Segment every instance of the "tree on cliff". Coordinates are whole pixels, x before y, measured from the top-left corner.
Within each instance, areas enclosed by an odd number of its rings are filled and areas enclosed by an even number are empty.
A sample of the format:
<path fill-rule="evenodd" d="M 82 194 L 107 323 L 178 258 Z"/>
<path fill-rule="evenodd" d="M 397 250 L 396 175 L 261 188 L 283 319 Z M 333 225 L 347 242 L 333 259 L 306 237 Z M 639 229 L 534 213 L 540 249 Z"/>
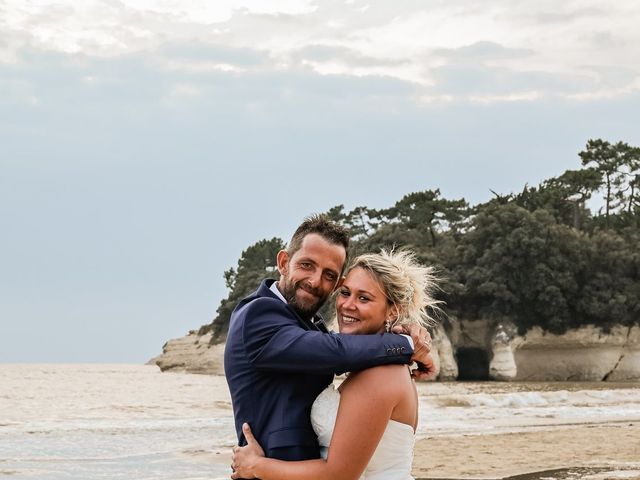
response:
<path fill-rule="evenodd" d="M 227 332 L 231 313 L 240 300 L 255 290 L 263 279 L 269 277 L 273 278 L 277 277 L 277 270 L 276 259 L 278 251 L 284 248 L 284 242 L 277 237 L 270 240 L 260 240 L 242 252 L 236 269 L 232 268 L 224 272 L 225 284 L 230 291 L 228 297 L 222 300 L 216 312 L 216 316 L 212 322 L 200 328 L 198 334 L 213 332 L 212 342 L 224 341 Z"/>
<path fill-rule="evenodd" d="M 611 227 L 611 217 L 612 213 L 623 214 L 622 219 L 628 219 L 634 208 L 638 207 L 638 187 L 640 183 L 640 149 L 620 141 L 614 144 L 601 139 L 588 140 L 585 150 L 579 153 L 583 165 L 591 167 L 601 175 L 601 184 L 604 189 L 605 213 L 604 219 L 606 228 Z"/>
<path fill-rule="evenodd" d="M 346 212 L 343 205 L 334 206 L 326 214 L 350 230 L 351 238 L 351 256 L 384 248 L 411 248 L 422 263 L 435 266 L 444 280 L 442 297 L 447 303 L 447 310 L 469 320 L 485 318 L 497 321 L 510 320 L 523 332 L 535 325 L 558 334 L 572 327 L 591 324 L 607 329 L 614 324 L 631 325 L 640 321 L 640 149 L 621 142 L 614 144 L 601 140 L 589 140 L 586 150 L 579 154 L 584 168 L 567 171 L 534 187 L 525 186 L 519 194 L 498 194 L 486 203 L 470 207 L 464 199 L 451 200 L 443 198 L 437 189 L 407 194 L 390 208 L 376 210 L 361 206 Z M 224 340 L 231 312 L 239 300 L 256 289 L 262 278 L 277 276 L 275 261 L 277 253 L 284 245 L 281 239 L 261 240 L 243 252 L 237 267 L 224 272 L 229 294 L 220 304 L 213 322 L 201 328 L 200 333 L 214 332 L 214 341 Z M 605 214 L 590 212 L 585 203 L 601 190 L 605 201 Z M 332 316 L 332 305 L 329 301 L 323 310 L 325 316 Z"/>
<path fill-rule="evenodd" d="M 435 248 L 440 233 L 444 230 L 452 230 L 457 232 L 462 229 L 468 213 L 468 204 L 464 199 L 450 200 L 442 198 L 439 189 L 411 193 L 405 196 L 392 207 L 375 212 L 375 217 L 381 220 L 381 224 L 398 223 L 404 226 L 408 231 L 416 233 L 421 243 L 428 242 Z"/>
<path fill-rule="evenodd" d="M 593 168 L 586 168 L 581 170 L 567 170 L 562 175 L 544 181 L 537 187 L 530 187 L 526 186 L 520 194 L 513 196 L 513 201 L 518 205 L 532 212 L 542 208 L 549 211 L 556 220 L 567 225 L 570 225 L 577 229 L 583 229 L 585 219 L 591 218 L 590 212 L 586 207 L 586 203 L 601 186 L 601 174 Z"/>
<path fill-rule="evenodd" d="M 593 324 L 607 329 L 616 324 L 620 324 L 629 326 L 640 323 L 640 248 L 640 232 L 637 228 L 626 228 L 619 232 L 608 230 L 597 231 L 590 237 L 589 248 L 585 255 L 585 261 L 588 266 L 587 276 L 583 278 L 584 284 L 577 298 L 577 310 L 581 324 Z"/>
<path fill-rule="evenodd" d="M 472 228 L 461 243 L 459 263 L 453 267 L 458 281 L 464 287 L 450 305 L 462 318 L 513 322 L 523 332 L 536 325 L 555 333 L 561 333 L 570 328 L 588 324 L 593 324 L 607 329 L 615 323 L 630 324 L 638 320 L 638 310 L 640 303 L 638 254 L 630 241 L 615 232 L 601 231 L 591 236 L 558 222 L 547 210 L 541 209 L 531 212 L 513 203 L 502 205 L 493 205 L 480 212 L 474 219 Z"/>

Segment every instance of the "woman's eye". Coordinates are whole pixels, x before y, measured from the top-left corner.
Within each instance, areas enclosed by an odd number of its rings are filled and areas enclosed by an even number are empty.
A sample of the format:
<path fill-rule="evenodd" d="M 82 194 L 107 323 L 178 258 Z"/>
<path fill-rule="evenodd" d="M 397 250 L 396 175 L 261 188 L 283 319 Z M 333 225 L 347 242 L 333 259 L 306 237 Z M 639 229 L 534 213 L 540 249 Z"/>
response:
<path fill-rule="evenodd" d="M 339 295 L 344 296 L 349 296 L 349 291 L 345 289 L 342 289 L 339 291 Z"/>
<path fill-rule="evenodd" d="M 368 302 L 370 299 L 368 297 L 364 296 L 360 296 L 359 299 L 360 301 L 364 302 Z"/>

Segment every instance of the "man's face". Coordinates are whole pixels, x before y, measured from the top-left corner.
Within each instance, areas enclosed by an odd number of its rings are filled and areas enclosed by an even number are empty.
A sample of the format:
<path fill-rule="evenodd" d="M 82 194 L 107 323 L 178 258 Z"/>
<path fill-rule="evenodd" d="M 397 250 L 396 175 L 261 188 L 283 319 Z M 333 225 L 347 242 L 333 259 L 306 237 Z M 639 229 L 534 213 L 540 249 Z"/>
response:
<path fill-rule="evenodd" d="M 337 285 L 346 259 L 346 252 L 343 246 L 330 243 L 318 234 L 308 234 L 303 239 L 301 248 L 290 256 L 284 249 L 278 253 L 278 268 L 281 275 L 278 285 L 279 289 L 289 304 L 302 318 L 311 319 L 328 298 Z"/>

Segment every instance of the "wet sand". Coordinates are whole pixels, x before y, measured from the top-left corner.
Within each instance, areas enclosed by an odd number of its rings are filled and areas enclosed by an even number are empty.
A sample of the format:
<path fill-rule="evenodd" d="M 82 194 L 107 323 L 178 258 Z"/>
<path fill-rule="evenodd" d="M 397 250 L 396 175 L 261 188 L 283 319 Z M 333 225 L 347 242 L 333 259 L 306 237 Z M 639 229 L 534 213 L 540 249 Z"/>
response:
<path fill-rule="evenodd" d="M 640 423 L 621 422 L 617 424 L 597 425 L 554 426 L 543 429 L 518 433 L 427 437 L 417 441 L 414 455 L 413 474 L 416 478 L 433 479 L 495 479 L 530 474 L 521 479 L 547 478 L 632 479 L 640 479 Z M 587 469 L 576 468 L 574 472 L 543 472 L 548 470 L 565 469 L 569 467 L 591 467 Z"/>

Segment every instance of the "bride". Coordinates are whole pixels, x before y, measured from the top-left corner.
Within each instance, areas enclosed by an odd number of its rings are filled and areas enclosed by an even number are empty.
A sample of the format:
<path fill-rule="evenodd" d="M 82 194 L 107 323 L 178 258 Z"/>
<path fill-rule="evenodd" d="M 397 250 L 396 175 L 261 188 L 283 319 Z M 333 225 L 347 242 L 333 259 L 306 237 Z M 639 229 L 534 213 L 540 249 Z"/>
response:
<path fill-rule="evenodd" d="M 245 447 L 234 447 L 232 479 L 257 478 L 264 480 L 358 479 L 401 480 L 410 479 L 416 426 L 418 421 L 418 401 L 416 388 L 406 365 L 384 365 L 357 372 L 352 372 L 336 391 L 332 384 L 316 398 L 311 411 L 311 419 L 321 447 L 322 459 L 290 462 L 267 458 L 251 432 L 249 424 L 243 424 L 243 431 L 248 443 Z M 428 311 L 439 309 L 432 295 L 435 285 L 432 268 L 419 265 L 410 252 L 383 252 L 379 254 L 364 254 L 354 260 L 336 296 L 336 314 L 340 332 L 348 334 L 377 334 L 389 331 L 396 325 L 427 324 L 431 321 Z"/>

